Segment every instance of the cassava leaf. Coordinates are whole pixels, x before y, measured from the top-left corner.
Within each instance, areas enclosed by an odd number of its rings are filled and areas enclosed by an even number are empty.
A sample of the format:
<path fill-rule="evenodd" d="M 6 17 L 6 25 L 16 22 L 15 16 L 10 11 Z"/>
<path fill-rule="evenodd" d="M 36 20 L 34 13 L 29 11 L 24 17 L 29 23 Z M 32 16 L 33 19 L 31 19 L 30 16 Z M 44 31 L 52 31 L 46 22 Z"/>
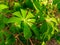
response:
<path fill-rule="evenodd" d="M 22 18 L 21 14 L 18 10 L 17 12 L 14 12 L 13 15 L 18 17 Z"/>
<path fill-rule="evenodd" d="M 20 22 L 21 21 L 20 18 L 15 17 L 11 17 L 8 21 L 8 23 Z"/>
<path fill-rule="evenodd" d="M 33 24 L 31 27 L 32 30 L 36 36 L 39 36 L 39 31 L 37 27 L 35 27 L 37 26 Z"/>
<path fill-rule="evenodd" d="M 24 31 L 24 37 L 27 39 L 29 39 L 32 35 L 31 31 L 29 27 L 25 22 L 24 24 L 24 28 L 23 33 Z"/>

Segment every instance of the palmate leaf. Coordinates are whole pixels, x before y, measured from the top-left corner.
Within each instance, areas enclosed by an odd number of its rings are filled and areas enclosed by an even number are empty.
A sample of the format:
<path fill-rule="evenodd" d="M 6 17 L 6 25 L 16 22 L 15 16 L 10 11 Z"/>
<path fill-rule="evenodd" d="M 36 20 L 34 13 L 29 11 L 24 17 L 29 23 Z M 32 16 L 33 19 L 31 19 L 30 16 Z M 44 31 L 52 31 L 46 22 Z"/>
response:
<path fill-rule="evenodd" d="M 25 39 L 29 39 L 32 35 L 31 31 L 29 27 L 25 22 L 24 25 L 24 32 L 23 30 Z"/>
<path fill-rule="evenodd" d="M 17 17 L 18 19 L 19 17 L 21 21 L 24 21 L 28 23 L 29 22 L 35 22 L 35 20 L 34 18 L 33 20 L 34 16 L 29 10 L 28 14 L 25 13 L 28 11 L 21 9 L 21 13 L 18 11 L 13 13 L 13 15 Z"/>
<path fill-rule="evenodd" d="M 27 10 L 25 10 L 21 9 L 21 13 L 18 11 L 14 12 L 13 15 L 14 15 L 21 18 L 21 17 L 24 18 L 28 19 L 29 18 L 33 18 L 34 16 L 29 10 L 27 15 Z"/>
<path fill-rule="evenodd" d="M 32 24 L 35 23 L 36 20 L 34 19 L 34 15 L 29 11 L 28 14 L 26 14 L 27 10 L 23 10 L 23 9 L 21 9 L 21 12 L 18 11 L 13 13 L 13 17 L 12 17 L 9 19 L 9 23 L 16 23 L 16 22 L 19 23 L 19 22 L 22 22 L 20 23 L 21 26 L 21 23 L 23 23 L 23 27 L 20 28 L 23 28 L 23 33 L 24 33 L 24 36 L 26 39 L 29 39 L 32 36 L 32 33 L 30 29 L 30 27 L 32 28 L 33 31 L 37 37 L 39 33 L 37 30 L 36 26 L 32 26 L 32 25 L 30 26 L 29 24 L 33 23 Z M 29 23 L 29 24 L 28 24 Z M 32 26 L 32 27 L 31 26 Z"/>

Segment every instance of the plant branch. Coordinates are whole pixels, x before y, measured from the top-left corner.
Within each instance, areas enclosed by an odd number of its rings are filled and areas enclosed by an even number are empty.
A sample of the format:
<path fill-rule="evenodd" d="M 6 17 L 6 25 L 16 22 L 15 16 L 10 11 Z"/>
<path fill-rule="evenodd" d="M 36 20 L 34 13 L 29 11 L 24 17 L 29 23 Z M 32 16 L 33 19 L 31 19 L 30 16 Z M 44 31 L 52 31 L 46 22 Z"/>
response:
<path fill-rule="evenodd" d="M 32 45 L 34 45 L 31 39 L 29 39 L 29 40 L 31 44 Z"/>

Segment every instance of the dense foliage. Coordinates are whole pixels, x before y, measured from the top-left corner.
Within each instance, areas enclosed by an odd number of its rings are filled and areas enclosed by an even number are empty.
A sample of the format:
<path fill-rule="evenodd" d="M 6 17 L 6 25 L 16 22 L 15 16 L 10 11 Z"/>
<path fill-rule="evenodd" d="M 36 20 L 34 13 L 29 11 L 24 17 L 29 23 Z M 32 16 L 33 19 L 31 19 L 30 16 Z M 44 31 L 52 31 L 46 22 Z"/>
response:
<path fill-rule="evenodd" d="M 59 30 L 60 26 L 59 28 L 60 24 L 60 18 L 59 20 L 60 16 L 60 13 L 59 15 L 60 11 L 60 0 L 0 0 L 0 45 L 47 45 L 46 42 L 52 40 L 50 39 L 54 39 L 58 42 L 56 43 L 60 43 L 60 28 Z"/>

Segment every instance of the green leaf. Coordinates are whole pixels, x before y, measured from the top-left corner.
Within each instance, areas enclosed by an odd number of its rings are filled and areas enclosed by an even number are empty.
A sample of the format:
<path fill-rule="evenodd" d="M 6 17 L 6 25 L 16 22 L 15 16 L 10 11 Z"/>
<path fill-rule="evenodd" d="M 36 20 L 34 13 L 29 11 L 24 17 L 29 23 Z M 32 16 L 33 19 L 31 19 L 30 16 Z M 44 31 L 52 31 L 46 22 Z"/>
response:
<path fill-rule="evenodd" d="M 4 28 L 5 26 L 4 22 L 2 21 L 0 21 L 0 30 Z"/>
<path fill-rule="evenodd" d="M 38 1 L 34 0 L 33 1 L 34 5 L 36 10 L 40 10 L 40 5 Z"/>
<path fill-rule="evenodd" d="M 16 1 L 14 7 L 17 7 L 21 5 L 17 2 Z"/>
<path fill-rule="evenodd" d="M 34 19 L 29 19 L 26 21 L 33 23 L 37 20 Z"/>
<path fill-rule="evenodd" d="M 8 6 L 3 4 L 0 4 L 0 11 L 2 11 L 4 9 L 8 8 Z"/>
<path fill-rule="evenodd" d="M 42 45 L 46 45 L 46 44 L 43 40 Z"/>
<path fill-rule="evenodd" d="M 43 33 L 47 31 L 48 27 L 47 22 L 44 22 L 40 27 L 40 32 Z"/>
<path fill-rule="evenodd" d="M 60 3 L 60 0 L 53 0 L 53 4 L 57 4 Z"/>
<path fill-rule="evenodd" d="M 27 24 L 25 22 L 24 25 L 24 32 L 23 30 L 25 39 L 29 39 L 32 35 L 31 31 Z"/>
<path fill-rule="evenodd" d="M 33 24 L 31 27 L 32 30 L 36 36 L 39 36 L 39 31 L 37 27 L 35 27 L 37 26 Z"/>
<path fill-rule="evenodd" d="M 33 18 L 34 16 L 29 10 L 27 17 L 26 15 L 26 19 Z"/>
<path fill-rule="evenodd" d="M 26 4 L 28 8 L 34 9 L 34 8 L 33 4 L 31 0 L 26 0 Z"/>
<path fill-rule="evenodd" d="M 8 23 L 20 22 L 21 21 L 20 18 L 15 17 L 11 17 L 8 21 Z"/>
<path fill-rule="evenodd" d="M 21 9 L 22 17 L 25 18 L 27 13 L 27 10 L 25 10 Z"/>
<path fill-rule="evenodd" d="M 13 15 L 18 17 L 22 18 L 21 13 L 18 11 L 17 11 L 13 13 Z"/>
<path fill-rule="evenodd" d="M 58 10 L 60 11 L 60 0 L 59 3 L 57 5 Z"/>
<path fill-rule="evenodd" d="M 4 36 L 4 31 L 2 30 L 0 30 L 0 36 L 1 42 L 0 40 L 0 45 L 4 45 L 4 38 L 3 34 Z"/>
<path fill-rule="evenodd" d="M 54 34 L 55 29 L 53 28 L 55 27 L 53 23 L 54 22 L 49 22 L 48 25 L 48 33 L 50 34 Z"/>
<path fill-rule="evenodd" d="M 5 17 L 3 17 L 3 22 L 6 23 L 7 23 L 9 19 Z"/>
<path fill-rule="evenodd" d="M 20 3 L 16 2 L 14 4 L 13 10 L 14 8 L 14 11 L 20 11 L 20 6 L 21 8 Z"/>
<path fill-rule="evenodd" d="M 51 21 L 55 22 L 57 25 L 58 23 L 57 21 L 56 18 L 51 18 Z"/>
<path fill-rule="evenodd" d="M 15 41 L 15 37 L 14 39 L 13 35 L 9 34 L 6 39 L 5 43 L 6 45 L 10 45 L 14 43 Z"/>

